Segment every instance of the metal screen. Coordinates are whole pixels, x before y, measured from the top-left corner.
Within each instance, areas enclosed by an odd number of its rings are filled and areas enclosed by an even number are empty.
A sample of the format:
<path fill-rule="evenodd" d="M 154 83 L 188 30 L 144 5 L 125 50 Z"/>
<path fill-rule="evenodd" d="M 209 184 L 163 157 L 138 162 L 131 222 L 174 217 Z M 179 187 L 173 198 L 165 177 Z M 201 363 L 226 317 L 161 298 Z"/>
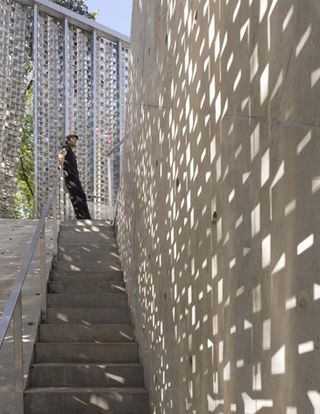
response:
<path fill-rule="evenodd" d="M 94 29 L 90 30 L 79 27 L 72 18 L 71 23 L 66 15 L 64 18 L 51 18 L 49 11 L 40 11 L 34 20 L 38 22 L 36 56 L 36 79 L 41 90 L 36 105 L 36 115 L 38 126 L 36 130 L 37 154 L 36 176 L 37 184 L 37 205 L 39 210 L 45 200 L 54 175 L 57 170 L 57 155 L 59 147 L 63 144 L 65 135 L 75 132 L 79 137 L 77 155 L 80 178 L 89 201 L 93 201 L 95 205 L 95 215 L 98 217 L 104 214 L 108 216 L 112 216 L 119 184 L 120 166 L 120 157 L 118 149 L 110 157 L 106 156 L 119 142 L 124 123 L 127 75 L 128 71 L 127 57 L 128 53 L 128 46 L 125 42 Z M 49 76 L 43 61 L 50 61 L 52 69 Z M 47 120 L 45 129 L 41 127 L 42 118 Z M 49 25 L 50 30 L 43 30 L 43 26 Z M 39 98 L 45 94 L 45 102 Z"/>
<path fill-rule="evenodd" d="M 28 50 L 30 46 L 31 26 L 31 12 L 28 7 L 14 1 L 4 0 L 0 0 L 0 7 L 1 22 L 0 27 L 0 217 L 10 217 L 12 213 L 15 199 L 17 167 L 18 166 L 21 142 L 23 114 L 24 108 L 25 96 L 27 85 L 28 61 Z"/>
<path fill-rule="evenodd" d="M 15 193 L 16 171 L 20 150 L 27 69 L 28 64 L 34 71 L 34 137 L 35 159 L 35 209 L 38 214 L 46 199 L 54 179 L 57 174 L 58 152 L 64 142 L 66 134 L 75 133 L 79 136 L 77 158 L 81 181 L 89 200 L 95 203 L 94 214 L 97 218 L 112 215 L 118 189 L 120 169 L 120 153 L 118 148 L 109 158 L 106 154 L 119 144 L 123 133 L 128 66 L 128 38 L 101 25 L 46 0 L 23 0 L 23 4 L 16 0 L 0 0 L 0 12 L 3 17 L 3 24 L 0 28 L 0 51 L 2 71 L 0 77 L 0 123 L 1 135 L 0 139 L 1 161 L 0 168 L 1 216 L 10 215 L 13 209 Z M 28 48 L 32 42 L 33 29 L 33 58 Z"/>

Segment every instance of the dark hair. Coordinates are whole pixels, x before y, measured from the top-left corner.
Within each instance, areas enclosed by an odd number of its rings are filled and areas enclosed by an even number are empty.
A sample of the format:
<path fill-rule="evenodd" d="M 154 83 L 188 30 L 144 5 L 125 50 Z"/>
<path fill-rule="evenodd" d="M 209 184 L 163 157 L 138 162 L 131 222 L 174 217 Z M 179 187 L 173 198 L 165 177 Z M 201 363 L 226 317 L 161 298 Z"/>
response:
<path fill-rule="evenodd" d="M 70 138 L 75 137 L 78 141 L 78 138 L 79 140 L 78 135 L 74 134 L 70 134 L 66 136 L 66 138 L 67 142 Z"/>

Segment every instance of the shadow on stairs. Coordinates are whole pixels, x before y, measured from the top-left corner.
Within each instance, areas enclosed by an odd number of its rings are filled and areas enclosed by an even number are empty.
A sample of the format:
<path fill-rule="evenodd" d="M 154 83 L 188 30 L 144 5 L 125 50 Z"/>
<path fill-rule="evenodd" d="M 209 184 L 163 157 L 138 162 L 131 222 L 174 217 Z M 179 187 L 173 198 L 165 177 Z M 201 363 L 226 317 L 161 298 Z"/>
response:
<path fill-rule="evenodd" d="M 104 221 L 66 222 L 61 228 L 58 258 L 48 283 L 47 300 L 47 313 L 38 330 L 38 337 L 34 350 L 33 362 L 30 368 L 27 388 L 24 395 L 25 414 L 94 414 L 98 413 L 131 414 L 150 414 L 148 394 L 144 387 L 143 369 L 138 360 L 138 346 L 135 341 L 120 264 L 112 227 Z"/>

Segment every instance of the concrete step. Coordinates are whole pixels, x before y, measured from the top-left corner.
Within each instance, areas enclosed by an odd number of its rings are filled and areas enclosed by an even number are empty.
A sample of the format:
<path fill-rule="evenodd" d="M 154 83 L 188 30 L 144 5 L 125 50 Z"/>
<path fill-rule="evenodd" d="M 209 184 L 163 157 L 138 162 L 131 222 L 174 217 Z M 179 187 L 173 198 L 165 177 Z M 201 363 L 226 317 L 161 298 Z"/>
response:
<path fill-rule="evenodd" d="M 96 308 L 103 307 L 127 307 L 127 298 L 126 294 L 106 293 L 83 293 L 79 294 L 47 294 L 47 303 L 48 307 L 66 307 L 70 308 L 75 307 L 92 307 Z"/>
<path fill-rule="evenodd" d="M 92 281 L 88 280 L 84 282 L 74 280 L 70 282 L 64 281 L 56 281 L 48 283 L 48 293 L 64 293 L 68 294 L 73 293 L 114 293 L 125 294 L 125 287 L 124 282 L 106 281 Z"/>
<path fill-rule="evenodd" d="M 121 267 L 120 262 L 118 258 L 110 258 L 110 256 L 108 260 L 103 260 L 97 259 L 95 260 L 91 259 L 70 261 L 62 260 L 58 260 L 54 267 L 54 270 L 63 271 L 81 271 L 88 272 L 92 271 L 97 272 L 101 272 L 120 271 Z"/>
<path fill-rule="evenodd" d="M 29 372 L 28 388 L 24 394 L 25 414 L 150 414 L 148 393 L 143 387 L 143 368 L 138 362 L 138 346 L 134 339 L 134 328 L 131 322 L 130 313 L 113 228 L 104 221 L 81 221 L 65 223 L 61 229 L 59 240 L 58 258 L 50 275 L 48 285 L 46 322 L 39 325 L 38 340 L 34 347 L 34 360 Z"/>
<path fill-rule="evenodd" d="M 106 280 L 115 281 L 123 281 L 123 271 L 107 271 L 109 272 L 101 271 L 89 271 L 85 272 L 81 271 L 63 271 L 53 270 L 50 275 L 50 280 L 55 281 L 55 280 L 76 281 L 92 281 L 90 280 L 98 281 L 102 280 L 102 281 Z"/>
<path fill-rule="evenodd" d="M 107 226 L 102 226 L 98 227 L 96 226 L 84 227 L 79 226 L 75 227 L 61 227 L 59 235 L 59 242 L 63 237 L 67 237 L 70 239 L 74 239 L 83 240 L 88 237 L 95 236 L 96 240 L 105 240 L 113 238 L 114 239 L 115 237 L 113 229 Z"/>
<path fill-rule="evenodd" d="M 83 261 L 89 261 L 93 263 L 98 262 L 107 262 L 115 259 L 119 260 L 119 256 L 118 251 L 115 247 L 108 245 L 102 246 L 99 242 L 99 245 L 92 244 L 88 245 L 69 248 L 70 247 L 60 247 L 58 258 L 58 260 L 70 262 Z"/>
<path fill-rule="evenodd" d="M 30 387 L 93 387 L 143 387 L 144 383 L 143 376 L 143 370 L 142 365 L 135 363 L 130 363 L 116 364 L 112 363 L 106 364 L 61 364 L 57 363 L 53 364 L 46 364 L 35 364 L 31 366 L 30 377 Z"/>
<path fill-rule="evenodd" d="M 97 343 L 102 342 L 106 343 L 117 342 L 115 343 L 124 342 L 130 342 L 134 341 L 134 327 L 130 324 L 87 324 L 72 324 L 41 324 L 39 330 L 40 338 L 40 342 L 44 343 L 49 342 L 59 343 L 66 342 L 88 342 Z"/>
<path fill-rule="evenodd" d="M 104 228 L 113 229 L 113 225 L 109 222 L 111 221 L 94 219 L 95 220 L 69 220 L 65 222 L 61 223 L 61 228 L 62 230 L 67 229 L 76 229 L 74 228 L 81 229 L 85 229 Z"/>
<path fill-rule="evenodd" d="M 59 240 L 59 251 L 65 252 L 69 249 L 76 248 L 96 248 L 96 246 L 100 246 L 102 248 L 108 248 L 115 249 L 117 246 L 114 235 L 111 233 L 68 233 L 60 233 Z"/>
<path fill-rule="evenodd" d="M 47 323 L 66 324 L 74 324 L 82 323 L 87 325 L 90 324 L 107 324 L 111 323 L 120 324 L 131 324 L 131 319 L 130 312 L 128 307 L 112 307 L 90 308 L 83 308 L 79 307 L 75 308 L 63 307 L 47 308 L 47 316 L 46 321 Z"/>
<path fill-rule="evenodd" d="M 101 250 L 106 248 L 118 252 L 117 247 L 117 243 L 114 235 L 110 233 L 86 233 L 78 234 L 60 233 L 59 237 L 58 252 L 66 253 L 71 250 L 72 251 L 77 251 L 81 250 L 85 252 L 95 251 L 99 249 Z"/>
<path fill-rule="evenodd" d="M 65 260 L 69 261 L 82 260 L 93 260 L 101 258 L 108 259 L 109 257 L 114 258 L 114 257 L 119 258 L 118 251 L 117 247 L 109 242 L 107 243 L 103 243 L 99 242 L 99 244 L 94 243 L 90 243 L 85 245 L 73 246 L 60 246 L 58 250 L 58 260 Z"/>
<path fill-rule="evenodd" d="M 148 394 L 144 388 L 101 388 L 88 387 L 76 388 L 33 388 L 25 391 L 25 414 L 126 414 L 150 414 Z"/>
<path fill-rule="evenodd" d="M 116 363 L 131 362 L 138 362 L 138 345 L 135 343 L 104 343 L 100 344 L 84 343 L 35 343 L 35 362 L 40 363 L 44 362 L 49 363 L 53 363 L 57 362 L 61 363 L 65 362 L 72 363 L 87 362 L 96 363 L 103 362 L 101 363 L 112 362 Z"/>

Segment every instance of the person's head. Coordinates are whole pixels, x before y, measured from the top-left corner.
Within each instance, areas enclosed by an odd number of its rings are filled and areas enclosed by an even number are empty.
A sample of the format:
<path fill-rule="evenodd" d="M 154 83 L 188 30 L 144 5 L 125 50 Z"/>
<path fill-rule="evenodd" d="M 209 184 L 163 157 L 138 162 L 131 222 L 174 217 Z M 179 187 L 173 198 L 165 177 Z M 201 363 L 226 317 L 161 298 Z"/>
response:
<path fill-rule="evenodd" d="M 76 147 L 76 146 L 78 139 L 78 135 L 74 134 L 71 134 L 66 136 L 66 142 L 70 145 L 72 146 L 70 147 Z"/>

